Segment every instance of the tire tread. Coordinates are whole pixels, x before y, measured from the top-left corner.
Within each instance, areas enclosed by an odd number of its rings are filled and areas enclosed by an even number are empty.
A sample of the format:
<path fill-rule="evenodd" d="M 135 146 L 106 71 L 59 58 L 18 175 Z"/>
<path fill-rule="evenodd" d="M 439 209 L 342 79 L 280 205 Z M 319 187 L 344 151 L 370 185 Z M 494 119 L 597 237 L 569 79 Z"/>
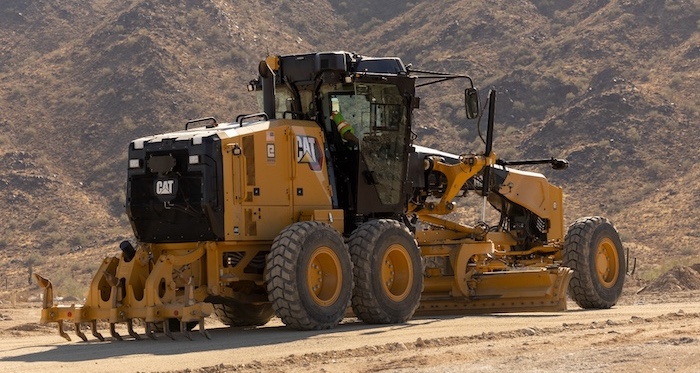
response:
<path fill-rule="evenodd" d="M 334 229 L 323 223 L 312 221 L 305 221 L 292 224 L 283 230 L 274 241 L 266 261 L 267 272 L 266 277 L 266 287 L 268 294 L 268 298 L 272 303 L 273 308 L 278 317 L 289 327 L 300 330 L 314 330 L 329 329 L 337 325 L 344 318 L 344 312 L 328 322 L 321 322 L 315 319 L 304 309 L 301 297 L 296 282 L 296 262 L 303 250 L 303 239 L 316 230 L 329 230 L 337 234 Z M 348 295 L 345 309 L 349 306 L 350 297 Z"/>
<path fill-rule="evenodd" d="M 609 226 L 615 234 L 618 243 L 619 238 L 611 222 L 606 218 L 599 216 L 591 216 L 578 219 L 570 225 L 565 239 L 564 254 L 564 265 L 574 270 L 574 273 L 569 284 L 569 296 L 583 309 L 605 309 L 610 308 L 616 304 L 621 288 L 611 290 L 618 293 L 613 300 L 605 299 L 595 288 L 594 281 L 597 281 L 592 271 L 595 265 L 591 260 L 590 250 L 595 250 L 591 246 L 594 233 L 599 227 Z M 617 276 L 625 277 L 623 256 L 619 256 L 620 262 L 618 267 L 620 272 Z"/>
<path fill-rule="evenodd" d="M 354 267 L 353 271 L 355 284 L 352 299 L 352 307 L 355 314 L 365 323 L 376 324 L 402 323 L 410 319 L 419 305 L 420 295 L 422 291 L 422 267 L 414 276 L 414 281 L 420 281 L 420 291 L 414 295 L 410 305 L 401 315 L 392 314 L 383 310 L 373 289 L 373 278 L 376 274 L 372 271 L 374 248 L 384 232 L 392 230 L 398 230 L 411 237 L 417 249 L 417 243 L 408 229 L 404 224 L 392 219 L 380 219 L 368 222 L 359 227 L 351 236 L 349 248 Z"/>

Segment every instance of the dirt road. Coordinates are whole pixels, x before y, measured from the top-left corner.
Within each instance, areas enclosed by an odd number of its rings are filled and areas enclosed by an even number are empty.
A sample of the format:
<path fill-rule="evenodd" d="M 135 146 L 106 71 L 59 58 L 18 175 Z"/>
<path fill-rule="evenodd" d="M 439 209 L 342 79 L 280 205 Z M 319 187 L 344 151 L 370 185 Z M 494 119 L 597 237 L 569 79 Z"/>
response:
<path fill-rule="evenodd" d="M 300 332 L 286 329 L 276 320 L 261 328 L 249 330 L 227 328 L 214 320 L 210 323 L 212 340 L 207 340 L 196 333 L 192 342 L 179 335 L 173 342 L 160 334 L 158 341 L 146 340 L 67 342 L 57 335 L 53 327 L 38 325 L 39 308 L 0 308 L 0 369 L 4 372 L 68 372 L 91 371 L 129 372 L 176 371 L 220 372 L 260 371 L 287 372 L 367 372 L 371 371 L 410 372 L 482 372 L 498 370 L 510 372 L 696 372 L 700 371 L 700 304 L 694 294 L 686 294 L 680 299 L 632 299 L 610 310 L 583 311 L 571 304 L 567 312 L 417 318 L 404 325 L 370 326 L 349 318 L 335 330 L 319 332 Z"/>

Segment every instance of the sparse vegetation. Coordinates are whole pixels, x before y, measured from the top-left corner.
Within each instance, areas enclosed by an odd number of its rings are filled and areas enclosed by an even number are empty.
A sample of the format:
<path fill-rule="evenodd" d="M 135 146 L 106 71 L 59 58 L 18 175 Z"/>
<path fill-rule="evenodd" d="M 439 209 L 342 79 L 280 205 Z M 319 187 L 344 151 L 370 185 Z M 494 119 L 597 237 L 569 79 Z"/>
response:
<path fill-rule="evenodd" d="M 78 233 L 73 235 L 67 241 L 69 245 L 73 247 L 77 246 L 81 246 L 86 244 L 88 240 L 87 239 L 86 235 L 82 233 Z"/>
<path fill-rule="evenodd" d="M 79 299 L 83 298 L 87 295 L 88 285 L 82 283 L 75 279 L 73 273 L 69 271 L 57 273 L 52 279 L 52 280 L 55 285 L 55 296 L 62 297 L 72 296 Z"/>
<path fill-rule="evenodd" d="M 39 230 L 46 227 L 47 226 L 53 222 L 55 218 L 53 214 L 49 213 L 42 213 L 42 214 L 36 217 L 32 223 L 30 227 L 33 230 Z"/>
<path fill-rule="evenodd" d="M 25 263 L 26 266 L 29 267 L 39 266 L 44 264 L 46 260 L 45 257 L 35 253 L 32 253 L 26 258 Z"/>

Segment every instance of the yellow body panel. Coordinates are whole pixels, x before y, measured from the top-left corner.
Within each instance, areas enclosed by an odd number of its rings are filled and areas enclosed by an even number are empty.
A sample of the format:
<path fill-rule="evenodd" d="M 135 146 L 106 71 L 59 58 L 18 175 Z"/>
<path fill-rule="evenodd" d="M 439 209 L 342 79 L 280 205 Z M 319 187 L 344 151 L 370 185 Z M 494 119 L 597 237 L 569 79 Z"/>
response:
<path fill-rule="evenodd" d="M 306 121 L 277 120 L 261 122 L 221 133 L 222 147 L 225 151 L 223 168 L 231 172 L 224 172 L 225 226 L 226 240 L 271 240 L 286 226 L 298 220 L 303 211 L 332 210 L 331 193 L 323 147 L 323 138 L 321 130 L 314 122 Z"/>
<path fill-rule="evenodd" d="M 562 188 L 550 184 L 544 176 L 540 174 L 530 172 L 508 169 L 508 176 L 501 185 L 499 189 L 500 194 L 526 208 L 543 218 L 549 219 L 551 224 L 547 235 L 549 241 L 559 241 L 563 242 L 564 235 L 563 216 L 563 197 Z"/>

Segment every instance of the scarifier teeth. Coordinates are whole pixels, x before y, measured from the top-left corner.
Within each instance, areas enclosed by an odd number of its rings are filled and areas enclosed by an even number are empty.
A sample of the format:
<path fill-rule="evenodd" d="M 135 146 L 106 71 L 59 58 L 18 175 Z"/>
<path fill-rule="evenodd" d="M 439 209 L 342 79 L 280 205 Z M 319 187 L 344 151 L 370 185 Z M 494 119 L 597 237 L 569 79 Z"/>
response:
<path fill-rule="evenodd" d="M 164 320 L 166 321 L 163 321 L 163 328 L 164 334 L 172 340 L 174 340 L 175 339 L 171 332 L 168 320 Z"/>
<path fill-rule="evenodd" d="M 115 328 L 115 323 L 110 323 L 110 335 L 111 335 L 113 339 L 120 340 L 121 342 L 122 338 L 116 331 Z"/>
<path fill-rule="evenodd" d="M 182 322 L 181 320 L 180 325 L 180 329 L 182 333 L 187 339 L 191 341 L 192 339 L 192 338 L 188 329 L 187 322 Z"/>
<path fill-rule="evenodd" d="M 204 318 L 200 318 L 199 323 L 199 333 L 207 339 L 211 339 L 211 338 L 209 334 L 205 328 Z"/>
<path fill-rule="evenodd" d="M 104 342 L 105 338 L 97 329 L 97 320 L 91 320 L 89 325 L 82 325 L 87 323 L 87 321 L 75 323 L 75 334 L 81 339 L 86 342 L 88 341 L 84 329 L 85 327 L 89 327 L 92 335 L 100 341 Z M 157 340 L 158 327 L 156 322 L 145 322 L 145 335 L 152 340 Z M 167 319 L 162 322 L 162 330 L 165 335 L 172 340 L 176 339 L 170 325 L 170 320 Z M 136 340 L 142 340 L 142 336 L 137 333 L 134 329 L 133 319 L 127 319 L 126 322 L 129 335 Z M 188 327 L 189 322 L 184 321 L 180 321 L 180 330 L 185 338 L 192 341 L 192 333 Z M 205 327 L 205 321 L 203 317 L 197 321 L 200 334 L 207 339 L 212 339 Z M 123 337 L 116 331 L 116 323 L 109 323 L 109 332 L 113 340 L 123 341 Z M 59 335 L 68 341 L 72 341 L 71 337 L 65 332 L 64 325 L 64 320 L 57 320 Z"/>
<path fill-rule="evenodd" d="M 141 339 L 140 335 L 134 331 L 133 326 L 133 320 L 128 318 L 127 323 L 128 334 L 134 338 L 134 339 L 139 340 Z"/>
<path fill-rule="evenodd" d="M 59 335 L 65 338 L 66 340 L 71 341 L 71 339 L 69 335 L 65 332 L 63 324 L 63 320 L 59 320 L 58 323 L 58 327 Z"/>
<path fill-rule="evenodd" d="M 92 335 L 101 341 L 104 341 L 104 337 L 97 331 L 97 320 L 92 320 L 91 325 L 91 329 Z"/>
<path fill-rule="evenodd" d="M 150 339 L 155 340 L 156 340 L 155 329 L 155 324 L 151 322 L 146 322 L 146 334 Z"/>
<path fill-rule="evenodd" d="M 75 323 L 75 329 L 76 335 L 80 338 L 85 342 L 87 342 L 87 338 L 83 331 L 82 330 L 82 324 L 80 323 Z"/>

